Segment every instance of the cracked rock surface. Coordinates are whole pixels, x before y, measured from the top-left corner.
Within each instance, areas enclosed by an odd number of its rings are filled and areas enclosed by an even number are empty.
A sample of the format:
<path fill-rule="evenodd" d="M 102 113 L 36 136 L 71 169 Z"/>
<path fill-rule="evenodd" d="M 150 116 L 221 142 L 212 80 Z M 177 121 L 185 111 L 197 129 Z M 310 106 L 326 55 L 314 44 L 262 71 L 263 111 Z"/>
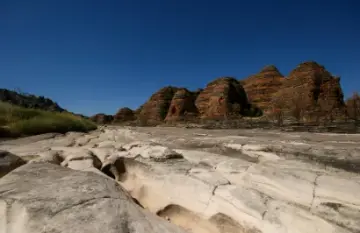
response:
<path fill-rule="evenodd" d="M 114 178 L 145 210 L 138 212 L 150 214 L 153 219 L 158 219 L 154 214 L 162 217 L 169 227 L 181 226 L 186 232 L 203 233 L 311 233 L 319 232 L 336 233 L 360 233 L 360 142 L 360 135 L 299 133 L 286 133 L 274 131 L 252 130 L 216 130 L 169 128 L 135 128 L 105 127 L 88 134 L 70 133 L 63 135 L 52 135 L 0 142 L 0 150 L 7 151 L 30 162 L 0 179 L 0 200 L 20 200 L 26 197 L 17 194 L 17 187 L 4 188 L 16 174 L 26 171 L 33 175 L 17 179 L 20 183 L 24 180 L 24 187 L 36 177 L 48 176 L 45 180 L 55 176 L 60 182 L 54 198 L 61 198 L 68 195 L 64 200 L 64 205 L 77 205 L 71 200 L 71 195 L 81 195 L 76 193 L 62 194 L 68 192 L 67 183 L 79 176 L 96 173 L 96 179 L 105 179 L 95 185 L 84 179 L 84 185 L 106 186 L 103 196 L 124 195 L 119 187 L 114 192 Z M 109 220 L 103 223 L 105 229 L 119 229 L 110 224 L 116 208 L 108 204 L 101 204 L 95 212 L 100 213 Z M 45 210 L 36 212 L 46 225 L 53 217 L 53 212 L 61 208 L 47 201 L 42 204 Z M 23 205 L 28 199 L 15 203 L 15 211 L 31 224 L 28 214 Z M 59 175 L 49 172 L 34 172 L 48 169 L 52 165 Z M 87 224 L 86 220 L 79 216 L 76 225 Z M 31 191 L 35 200 L 43 201 L 36 196 L 46 195 Z M 102 232 L 143 232 L 141 231 L 125 231 L 120 229 Z M 15 225 L 19 227 L 28 223 L 18 219 Z M 154 228 L 154 232 L 178 232 L 159 230 Z M 0 230 L 4 223 L 9 220 L 0 220 Z M 36 232 L 10 230 L 6 232 Z M 100 232 L 98 231 L 77 231 L 70 232 Z M 135 220 L 130 218 L 127 224 Z M 134 202 L 128 205 L 133 207 Z"/>

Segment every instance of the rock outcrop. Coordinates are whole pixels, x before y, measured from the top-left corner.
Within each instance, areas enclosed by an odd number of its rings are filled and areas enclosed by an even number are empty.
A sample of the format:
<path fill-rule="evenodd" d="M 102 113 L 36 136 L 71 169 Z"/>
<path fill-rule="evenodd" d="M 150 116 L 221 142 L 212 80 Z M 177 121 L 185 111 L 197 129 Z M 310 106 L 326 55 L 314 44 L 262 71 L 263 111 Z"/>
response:
<path fill-rule="evenodd" d="M 333 118 L 340 118 L 346 116 L 346 111 L 343 97 L 343 93 L 340 84 L 340 78 L 332 76 L 324 67 L 315 62 L 311 61 L 302 63 L 289 74 L 288 78 L 283 81 L 283 87 L 274 97 L 275 102 L 281 102 L 285 112 L 290 112 L 294 107 L 301 109 L 302 114 L 306 120 L 313 120 L 314 117 L 323 117 L 330 116 Z"/>
<path fill-rule="evenodd" d="M 98 124 L 108 124 L 112 122 L 114 117 L 112 115 L 108 115 L 103 113 L 100 113 L 90 117 L 90 119 L 94 122 Z"/>
<path fill-rule="evenodd" d="M 170 105 L 169 110 L 165 119 L 167 121 L 175 121 L 190 120 L 196 118 L 198 113 L 197 109 L 195 105 L 195 101 L 197 97 L 199 94 L 199 92 L 191 92 L 185 88 L 180 88 L 182 89 L 177 90 L 173 97 L 173 98 Z"/>
<path fill-rule="evenodd" d="M 110 178 L 90 172 L 77 171 L 48 163 L 31 163 L 17 169 L 0 179 L 0 232 L 27 233 L 52 232 L 73 233 L 96 233 L 100 232 L 113 233 L 186 233 L 182 229 L 154 215 L 138 206 L 120 185 Z"/>
<path fill-rule="evenodd" d="M 320 233 L 360 233 L 360 151 L 358 147 L 360 136 L 343 134 L 337 135 L 302 133 L 291 133 L 261 130 L 212 130 L 159 127 L 147 128 L 102 127 L 88 134 L 80 133 L 69 133 L 65 135 L 45 135 L 0 142 L 0 150 L 5 150 L 12 154 L 6 161 L 14 161 L 6 164 L 17 164 L 17 156 L 31 161 L 0 178 L 0 232 L 22 233 L 53 232 L 86 232 L 135 233 L 182 232 L 175 224 L 183 228 L 185 232 L 200 233 Z M 155 214 L 165 219 L 159 219 Z"/>
<path fill-rule="evenodd" d="M 257 74 L 251 76 L 243 80 L 240 80 L 244 88 L 248 98 L 248 101 L 252 104 L 258 107 L 265 112 L 266 112 L 270 105 L 273 95 L 277 92 L 282 88 L 282 84 L 285 79 L 284 77 L 275 66 L 271 65 L 265 67 Z"/>
<path fill-rule="evenodd" d="M 195 103 L 198 110 L 201 118 L 208 119 L 223 119 L 232 116 L 239 116 L 243 111 L 249 107 L 248 100 L 245 91 L 243 87 L 236 79 L 229 77 L 221 77 L 209 83 L 203 91 L 198 96 Z"/>
<path fill-rule="evenodd" d="M 125 107 L 120 109 L 119 109 L 117 113 L 114 116 L 114 122 L 121 122 L 132 121 L 136 119 L 134 111 L 129 108 Z"/>
<path fill-rule="evenodd" d="M 153 94 L 150 98 L 146 103 L 142 105 L 141 110 L 138 116 L 139 119 L 145 120 L 150 123 L 158 123 L 163 121 L 166 117 L 168 113 L 169 108 L 174 95 L 178 89 L 178 88 L 170 86 L 162 88 L 160 90 Z"/>

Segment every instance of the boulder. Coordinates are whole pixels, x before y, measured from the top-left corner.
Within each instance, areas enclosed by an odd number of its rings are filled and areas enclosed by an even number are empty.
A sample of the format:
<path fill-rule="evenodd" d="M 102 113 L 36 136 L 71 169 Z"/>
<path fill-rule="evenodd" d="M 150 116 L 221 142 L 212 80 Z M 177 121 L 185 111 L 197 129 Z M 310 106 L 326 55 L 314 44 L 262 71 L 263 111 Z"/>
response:
<path fill-rule="evenodd" d="M 221 77 L 209 83 L 203 91 L 199 95 L 196 100 L 195 104 L 198 109 L 201 118 L 208 119 L 223 119 L 230 116 L 239 116 L 243 111 L 249 107 L 247 97 L 245 91 L 243 87 L 236 79 L 229 77 Z"/>
<path fill-rule="evenodd" d="M 117 113 L 115 114 L 114 118 L 114 122 L 122 122 L 131 121 L 135 120 L 135 115 L 134 111 L 129 108 L 125 107 L 120 109 L 119 109 Z"/>
<path fill-rule="evenodd" d="M 185 88 L 180 88 L 182 89 L 177 90 L 172 99 L 169 110 L 165 119 L 167 121 L 175 121 L 191 119 L 196 117 L 198 113 L 197 109 L 195 105 L 195 101 L 199 93 L 200 92 L 191 92 Z"/>
<path fill-rule="evenodd" d="M 100 114 L 97 114 L 89 118 L 92 120 L 92 121 L 98 124 L 108 124 L 112 122 L 113 121 L 113 117 L 112 115 L 108 115 L 103 113 L 98 113 Z"/>
<path fill-rule="evenodd" d="M 258 107 L 265 112 L 266 112 L 269 107 L 274 93 L 278 92 L 282 88 L 282 84 L 285 79 L 284 77 L 274 65 L 270 65 L 263 68 L 260 72 L 245 79 L 239 81 L 242 83 L 245 90 L 247 94 L 248 99 L 250 103 Z"/>
<path fill-rule="evenodd" d="M 25 165 L 3 177 L 0 181 L 0 232 L 38 233 L 42 232 L 83 233 L 96 233 L 100 232 L 115 233 L 185 233 L 185 231 L 138 206 L 121 186 L 112 179 L 90 172 L 77 171 L 47 163 L 34 163 Z"/>
<path fill-rule="evenodd" d="M 153 94 L 147 102 L 143 105 L 142 106 L 138 118 L 148 122 L 151 123 L 157 123 L 162 122 L 165 118 L 167 114 L 172 100 L 175 93 L 178 89 L 178 88 L 170 86 L 162 88 L 160 90 Z"/>

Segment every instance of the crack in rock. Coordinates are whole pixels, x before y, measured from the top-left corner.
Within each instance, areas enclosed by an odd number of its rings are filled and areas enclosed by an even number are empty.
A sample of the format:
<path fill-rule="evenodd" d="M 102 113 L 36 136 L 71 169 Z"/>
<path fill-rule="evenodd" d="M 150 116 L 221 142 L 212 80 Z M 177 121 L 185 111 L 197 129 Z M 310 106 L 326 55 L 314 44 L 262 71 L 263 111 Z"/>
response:
<path fill-rule="evenodd" d="M 317 174 L 314 180 L 313 184 L 314 186 L 313 185 L 312 199 L 309 209 L 311 211 L 313 207 L 314 202 L 316 195 L 317 182 L 318 178 L 322 175 L 318 174 Z"/>
<path fill-rule="evenodd" d="M 53 214 L 52 217 L 53 218 L 57 215 L 65 211 L 73 208 L 79 206 L 86 205 L 86 204 L 95 200 L 104 199 L 120 199 L 122 198 L 118 198 L 109 196 L 104 196 L 102 197 L 98 197 L 85 200 L 79 202 L 69 206 L 67 206 L 57 211 L 52 213 Z"/>
<path fill-rule="evenodd" d="M 265 216 L 268 212 L 268 205 L 267 207 L 268 202 L 273 198 L 269 197 L 265 199 L 264 204 L 265 205 L 267 209 L 262 213 L 262 220 L 264 220 Z"/>

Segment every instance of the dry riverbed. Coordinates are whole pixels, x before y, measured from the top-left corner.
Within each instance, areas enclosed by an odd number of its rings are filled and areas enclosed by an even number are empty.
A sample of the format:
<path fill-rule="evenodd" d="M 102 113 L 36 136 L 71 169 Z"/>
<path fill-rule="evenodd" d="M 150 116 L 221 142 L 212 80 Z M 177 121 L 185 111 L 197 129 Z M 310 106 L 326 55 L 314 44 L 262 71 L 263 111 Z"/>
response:
<path fill-rule="evenodd" d="M 123 187 L 141 207 L 171 223 L 178 225 L 186 232 L 203 233 L 294 233 L 313 233 L 317 232 L 336 233 L 360 232 L 360 134 L 347 134 L 286 133 L 277 131 L 251 130 L 214 130 L 158 127 L 150 128 L 140 128 L 104 127 L 91 133 L 49 134 L 14 140 L 0 142 L 0 150 L 7 151 L 32 163 L 44 161 L 55 163 L 68 168 L 85 172 L 93 172 L 113 178 Z"/>

